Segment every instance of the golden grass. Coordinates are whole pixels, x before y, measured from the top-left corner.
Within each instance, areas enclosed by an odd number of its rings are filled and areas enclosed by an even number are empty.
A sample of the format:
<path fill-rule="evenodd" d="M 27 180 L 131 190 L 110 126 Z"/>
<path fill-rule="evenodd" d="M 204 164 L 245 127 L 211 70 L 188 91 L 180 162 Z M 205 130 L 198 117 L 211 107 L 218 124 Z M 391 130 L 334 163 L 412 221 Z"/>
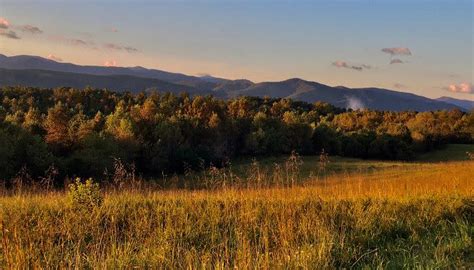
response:
<path fill-rule="evenodd" d="M 409 163 L 405 166 L 395 167 L 369 173 L 348 173 L 343 175 L 339 174 L 320 178 L 315 178 L 307 180 L 301 184 L 290 188 L 276 186 L 268 188 L 234 188 L 211 190 L 201 190 L 197 191 L 179 190 L 158 191 L 150 190 L 134 192 L 128 191 L 135 196 L 169 198 L 169 199 L 184 198 L 204 199 L 210 197 L 223 199 L 236 198 L 255 199 L 262 198 L 266 200 L 278 199 L 293 200 L 299 200 L 307 198 L 333 199 L 337 200 L 366 198 L 379 199 L 393 199 L 397 200 L 438 196 L 474 196 L 474 162 L 470 161 L 431 164 L 421 163 L 417 164 Z M 109 196 L 114 196 L 113 191 Z"/>
<path fill-rule="evenodd" d="M 194 268 L 284 269 L 359 268 L 425 268 L 472 267 L 474 258 L 472 237 L 474 232 L 474 162 L 456 162 L 454 163 L 419 164 L 387 169 L 373 173 L 338 175 L 312 180 L 291 188 L 277 187 L 255 189 L 239 188 L 194 191 L 178 190 L 159 191 L 155 190 L 131 190 L 105 193 L 105 202 L 99 207 L 81 210 L 71 206 L 62 192 L 43 194 L 0 197 L 0 233 L 1 239 L 0 268 L 159 268 L 173 269 Z"/>

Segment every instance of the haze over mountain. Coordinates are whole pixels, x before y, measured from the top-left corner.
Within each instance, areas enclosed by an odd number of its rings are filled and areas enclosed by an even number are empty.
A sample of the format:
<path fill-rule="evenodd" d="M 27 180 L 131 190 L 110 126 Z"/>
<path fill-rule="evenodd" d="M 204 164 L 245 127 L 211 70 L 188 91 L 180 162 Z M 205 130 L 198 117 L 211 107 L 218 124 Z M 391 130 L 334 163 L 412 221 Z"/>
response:
<path fill-rule="evenodd" d="M 248 80 L 230 80 L 206 76 L 200 77 L 140 67 L 120 67 L 84 66 L 67 63 L 62 63 L 36 56 L 28 56 L 24 55 L 8 57 L 0 54 L 0 86 L 22 85 L 27 86 L 51 88 L 63 86 L 82 88 L 89 86 L 96 88 L 106 88 L 110 90 L 138 92 L 152 89 L 176 93 L 185 92 L 192 94 L 211 94 L 220 98 L 230 98 L 240 96 L 251 96 L 279 98 L 290 98 L 297 100 L 309 102 L 324 101 L 339 107 L 358 109 L 365 108 L 380 110 L 389 110 L 398 111 L 407 110 L 424 111 L 456 108 L 465 110 L 469 110 L 465 103 L 445 99 L 435 100 L 413 94 L 378 88 L 361 88 L 333 87 L 315 82 L 311 82 L 296 78 L 278 82 L 270 82 L 254 83 Z"/>
<path fill-rule="evenodd" d="M 461 107 L 467 110 L 473 110 L 474 108 L 474 101 L 457 99 L 449 97 L 444 96 L 439 98 L 438 98 L 435 100 L 442 101 L 448 103 L 453 104 L 457 106 Z"/>

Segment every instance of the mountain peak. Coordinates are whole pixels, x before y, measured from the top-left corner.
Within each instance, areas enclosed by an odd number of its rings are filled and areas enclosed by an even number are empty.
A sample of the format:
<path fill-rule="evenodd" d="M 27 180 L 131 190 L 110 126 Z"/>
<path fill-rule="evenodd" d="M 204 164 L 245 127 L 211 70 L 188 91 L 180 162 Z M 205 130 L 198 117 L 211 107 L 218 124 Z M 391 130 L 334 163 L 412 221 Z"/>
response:
<path fill-rule="evenodd" d="M 296 78 L 292 78 L 282 81 L 285 82 L 289 83 L 293 83 L 306 82 L 304 83 L 310 82 L 303 79 L 299 78 L 294 77 Z"/>
<path fill-rule="evenodd" d="M 131 67 L 128 69 L 135 70 L 149 70 L 147 68 L 140 66 L 133 66 L 135 67 Z"/>

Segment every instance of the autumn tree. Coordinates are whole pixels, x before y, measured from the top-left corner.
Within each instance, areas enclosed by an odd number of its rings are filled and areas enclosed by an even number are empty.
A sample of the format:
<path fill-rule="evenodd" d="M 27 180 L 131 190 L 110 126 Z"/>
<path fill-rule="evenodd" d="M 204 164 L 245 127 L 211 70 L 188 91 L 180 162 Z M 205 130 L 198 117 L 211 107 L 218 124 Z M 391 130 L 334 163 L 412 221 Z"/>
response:
<path fill-rule="evenodd" d="M 59 101 L 54 107 L 49 109 L 44 124 L 44 128 L 46 131 L 45 142 L 56 152 L 62 152 L 66 151 L 68 147 L 70 147 L 71 143 L 69 135 L 68 126 L 70 118 L 66 109 L 64 105 Z"/>

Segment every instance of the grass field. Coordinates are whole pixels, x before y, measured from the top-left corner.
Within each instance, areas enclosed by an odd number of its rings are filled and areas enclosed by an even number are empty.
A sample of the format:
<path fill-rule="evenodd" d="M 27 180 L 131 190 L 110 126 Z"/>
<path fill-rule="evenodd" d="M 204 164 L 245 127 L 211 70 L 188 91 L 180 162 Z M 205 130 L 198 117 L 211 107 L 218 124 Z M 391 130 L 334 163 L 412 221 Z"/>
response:
<path fill-rule="evenodd" d="M 300 178 L 324 177 L 329 175 L 344 174 L 363 174 L 370 173 L 385 169 L 394 168 L 398 168 L 401 170 L 408 170 L 412 168 L 417 168 L 420 164 L 436 162 L 461 161 L 466 161 L 470 159 L 466 152 L 474 153 L 474 145 L 464 144 L 449 144 L 441 149 L 422 154 L 416 157 L 415 161 L 408 162 L 392 161 L 368 160 L 331 156 L 327 165 L 323 171 L 319 170 L 319 166 L 320 156 L 304 156 L 301 158 L 303 162 L 300 166 Z M 272 171 L 276 164 L 283 164 L 288 158 L 288 156 L 281 156 L 279 157 L 268 157 L 257 159 L 256 160 L 263 170 L 267 170 Z M 236 160 L 234 165 L 234 172 L 240 175 L 246 175 L 252 166 L 252 162 L 248 160 Z"/>
<path fill-rule="evenodd" d="M 466 152 L 474 153 L 474 144 L 469 145 L 467 144 L 447 144 L 444 148 L 423 154 L 419 156 L 417 160 L 421 161 L 434 162 L 457 161 L 467 160 L 468 158 Z"/>
<path fill-rule="evenodd" d="M 364 161 L 332 158 L 324 174 L 317 175 L 317 158 L 305 159 L 298 172 L 314 176 L 289 187 L 277 184 L 259 188 L 227 187 L 210 190 L 174 190 L 130 189 L 118 191 L 102 190 L 103 201 L 90 205 L 88 200 L 73 201 L 65 192 L 14 195 L 0 197 L 0 268 L 69 268 L 88 269 L 107 268 L 111 269 L 150 268 L 180 269 L 185 268 L 291 269 L 352 268 L 469 268 L 474 266 L 474 161 L 401 163 L 397 162 Z M 278 159 L 260 160 L 260 167 L 273 168 Z M 274 172 L 260 172 L 251 177 L 276 177 Z M 281 170 L 281 179 L 292 177 L 287 170 Z M 256 166 L 243 163 L 234 165 L 236 170 L 241 166 Z M 328 169 L 338 173 L 327 173 Z"/>

